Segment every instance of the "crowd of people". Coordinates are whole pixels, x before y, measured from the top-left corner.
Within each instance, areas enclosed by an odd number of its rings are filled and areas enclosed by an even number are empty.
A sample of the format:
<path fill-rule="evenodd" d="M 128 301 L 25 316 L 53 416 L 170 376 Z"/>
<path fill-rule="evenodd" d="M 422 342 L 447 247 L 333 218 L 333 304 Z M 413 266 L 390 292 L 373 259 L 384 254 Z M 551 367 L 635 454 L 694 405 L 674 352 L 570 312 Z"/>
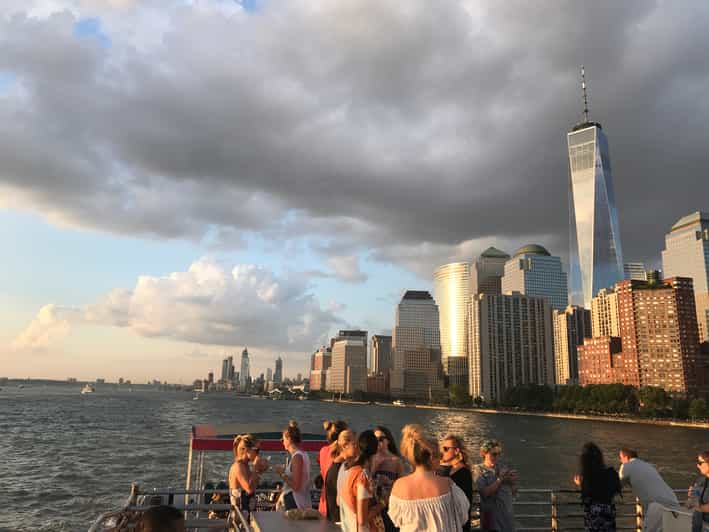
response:
<path fill-rule="evenodd" d="M 382 426 L 356 433 L 343 421 L 325 421 L 324 428 L 328 444 L 321 449 L 318 457 L 321 493 L 318 509 L 324 518 L 338 524 L 344 532 L 437 531 L 470 531 L 474 491 L 480 496 L 479 521 L 482 532 L 515 532 L 513 504 L 519 480 L 518 472 L 502 460 L 502 443 L 495 440 L 485 440 L 479 447 L 480 460 L 474 464 L 462 438 L 451 433 L 437 442 L 420 425 L 410 424 L 402 429 L 399 448 L 391 430 Z M 640 459 L 634 450 L 625 447 L 619 451 L 620 471 L 606 465 L 601 448 L 590 442 L 583 446 L 579 459 L 579 470 L 572 480 L 580 489 L 585 529 L 592 532 L 616 531 L 616 501 L 624 486 L 630 487 L 643 506 L 644 530 L 654 532 L 662 530 L 662 509 L 679 507 L 677 497 L 652 465 Z M 285 510 L 311 508 L 310 457 L 301 448 L 301 430 L 292 420 L 282 433 L 282 443 L 290 455 L 286 465 L 273 468 L 284 484 L 276 506 Z M 247 513 L 253 509 L 253 497 L 261 476 L 269 467 L 268 462 L 259 456 L 257 442 L 248 434 L 234 439 L 234 462 L 228 475 L 232 503 Z M 694 513 L 693 532 L 709 526 L 709 451 L 698 455 L 699 480 L 689 489 L 689 500 Z"/>

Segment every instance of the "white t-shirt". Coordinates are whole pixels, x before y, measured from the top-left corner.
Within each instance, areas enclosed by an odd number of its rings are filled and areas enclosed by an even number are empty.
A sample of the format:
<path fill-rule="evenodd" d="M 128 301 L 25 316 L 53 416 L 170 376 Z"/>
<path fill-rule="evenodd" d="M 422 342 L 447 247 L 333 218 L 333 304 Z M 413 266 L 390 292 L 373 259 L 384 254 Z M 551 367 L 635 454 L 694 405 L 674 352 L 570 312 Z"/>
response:
<path fill-rule="evenodd" d="M 637 497 L 643 507 L 647 510 L 649 503 L 656 502 L 671 507 L 678 506 L 678 501 L 676 495 L 662 478 L 653 465 L 638 458 L 634 458 L 620 466 L 619 476 L 623 485 L 630 485 L 634 493 Z"/>

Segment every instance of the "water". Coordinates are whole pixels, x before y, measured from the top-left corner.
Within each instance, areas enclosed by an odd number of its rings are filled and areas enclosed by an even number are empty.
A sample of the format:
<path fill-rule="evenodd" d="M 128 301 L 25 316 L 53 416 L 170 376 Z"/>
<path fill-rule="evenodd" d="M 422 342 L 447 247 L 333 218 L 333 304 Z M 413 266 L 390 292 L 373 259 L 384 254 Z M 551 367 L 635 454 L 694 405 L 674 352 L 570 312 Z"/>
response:
<path fill-rule="evenodd" d="M 419 422 L 436 434 L 455 433 L 463 436 L 470 449 L 475 449 L 483 439 L 494 438 L 504 441 L 504 459 L 519 470 L 522 487 L 569 487 L 582 442 L 592 439 L 606 451 L 607 462 L 617 465 L 616 449 L 623 444 L 637 448 L 642 457 L 656 464 L 667 481 L 675 487 L 688 487 L 696 474 L 696 454 L 709 446 L 709 438 L 703 429 L 679 428 L 554 419 L 405 408 L 336 404 L 305 401 L 270 401 L 238 398 L 222 394 L 204 395 L 196 402 L 189 393 L 142 390 L 118 390 L 111 386 L 98 386 L 96 394 L 80 396 L 80 385 L 29 385 L 22 389 L 6 384 L 0 397 L 0 531 L 85 531 L 97 515 L 125 501 L 132 481 L 144 486 L 183 487 L 190 426 L 201 423 L 252 422 L 270 420 L 283 427 L 290 418 L 298 420 L 303 430 L 320 432 L 323 419 L 342 418 L 359 430 L 378 424 L 389 426 L 396 435 L 405 423 Z M 230 459 L 227 453 L 215 453 L 207 468 L 207 479 L 225 478 Z"/>

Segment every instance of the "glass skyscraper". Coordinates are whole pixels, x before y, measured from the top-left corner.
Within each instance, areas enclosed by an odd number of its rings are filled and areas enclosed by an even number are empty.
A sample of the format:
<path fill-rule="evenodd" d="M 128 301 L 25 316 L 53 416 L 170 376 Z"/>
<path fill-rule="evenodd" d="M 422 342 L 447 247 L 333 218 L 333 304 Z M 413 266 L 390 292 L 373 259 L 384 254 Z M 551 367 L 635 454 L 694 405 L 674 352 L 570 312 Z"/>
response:
<path fill-rule="evenodd" d="M 586 120 L 572 129 L 567 135 L 570 170 L 569 200 L 570 204 L 570 294 L 572 303 L 590 309 L 591 299 L 600 289 L 610 287 L 624 278 L 622 252 L 611 171 L 608 142 L 600 124 Z"/>
<path fill-rule="evenodd" d="M 468 385 L 468 319 L 467 308 L 470 302 L 471 290 L 471 264 L 467 262 L 456 262 L 439 266 L 434 273 L 434 294 L 440 313 L 440 346 L 444 373 L 447 375 L 449 385 Z"/>

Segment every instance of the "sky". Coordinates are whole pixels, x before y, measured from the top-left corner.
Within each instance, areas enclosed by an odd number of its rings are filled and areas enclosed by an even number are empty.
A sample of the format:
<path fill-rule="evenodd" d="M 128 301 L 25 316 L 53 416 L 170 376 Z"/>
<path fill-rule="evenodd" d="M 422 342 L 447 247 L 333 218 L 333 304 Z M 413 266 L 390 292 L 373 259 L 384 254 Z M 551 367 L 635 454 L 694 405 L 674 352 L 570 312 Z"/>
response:
<path fill-rule="evenodd" d="M 286 375 L 306 373 L 310 354 L 340 328 L 365 328 L 372 334 L 389 332 L 404 289 L 432 289 L 432 269 L 447 262 L 473 259 L 490 244 L 511 253 L 523 244 L 537 243 L 568 260 L 568 168 L 565 133 L 581 119 L 580 64 L 586 69 L 592 119 L 601 122 L 608 137 L 625 260 L 659 267 L 665 232 L 681 215 L 709 208 L 709 99 L 709 4 L 702 2 L 601 1 L 593 2 L 310 0 L 7 0 L 0 3 L 0 323 L 0 376 L 190 381 L 220 367 L 221 358 L 249 349 L 256 374 L 282 356 Z"/>

